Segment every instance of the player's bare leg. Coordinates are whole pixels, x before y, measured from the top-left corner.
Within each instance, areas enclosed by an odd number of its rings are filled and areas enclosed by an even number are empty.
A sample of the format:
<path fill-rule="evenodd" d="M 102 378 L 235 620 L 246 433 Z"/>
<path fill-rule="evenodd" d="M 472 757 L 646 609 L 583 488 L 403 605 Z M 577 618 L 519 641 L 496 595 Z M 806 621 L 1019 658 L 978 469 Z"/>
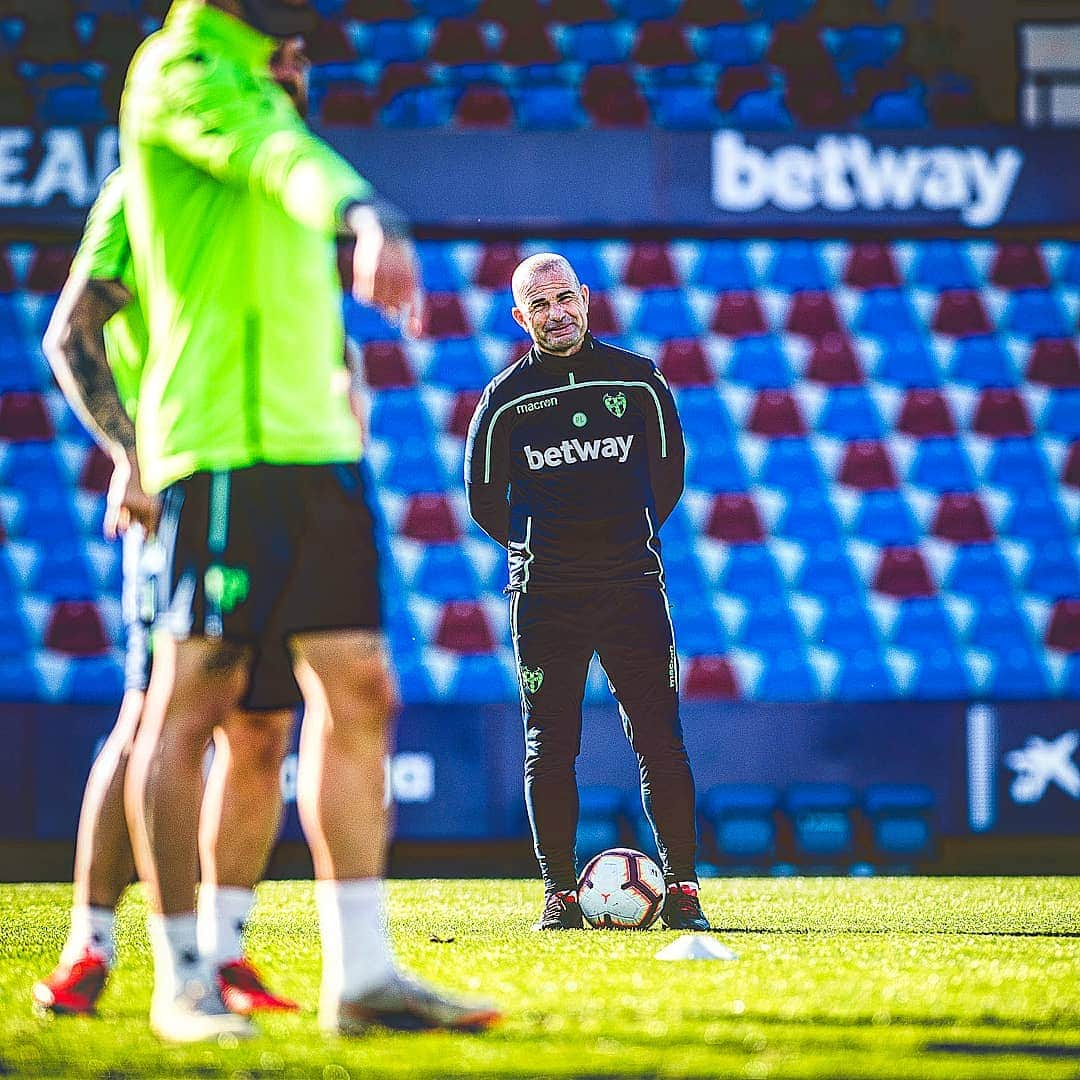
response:
<path fill-rule="evenodd" d="M 124 781 L 128 759 L 141 714 L 144 696 L 140 690 L 129 690 L 124 694 L 115 724 L 97 756 L 89 774 L 80 813 L 75 854 L 71 927 L 56 970 L 32 988 L 35 1007 L 61 1013 L 92 1013 L 115 957 L 115 909 L 135 870 L 124 812 Z"/>
<path fill-rule="evenodd" d="M 159 1035 L 171 1041 L 195 1041 L 223 1034 L 249 1034 L 247 1021 L 228 1012 L 221 1000 L 210 965 L 199 957 L 196 932 L 195 893 L 198 825 L 203 792 L 202 759 L 215 727 L 223 725 L 246 687 L 247 650 L 218 640 L 195 638 L 178 642 L 166 633 L 155 637 L 155 659 L 143 717 L 128 775 L 125 799 L 138 873 L 144 882 L 151 913 L 148 921 L 154 958 L 155 983 L 150 1022 Z"/>
<path fill-rule="evenodd" d="M 242 931 L 254 905 L 254 888 L 264 873 L 282 818 L 281 766 L 287 752 L 294 714 L 287 710 L 235 711 L 214 735 L 214 759 L 207 779 L 200 820 L 199 842 L 201 878 L 198 899 L 197 929 L 200 953 L 216 967 L 221 995 L 231 1011 L 246 1015 L 255 1011 L 296 1011 L 296 1003 L 269 992 L 242 949 Z"/>
<path fill-rule="evenodd" d="M 481 1030 L 499 1018 L 496 1010 L 449 1001 L 403 975 L 396 966 L 386 930 L 382 879 L 387 837 L 385 763 L 396 696 L 381 636 L 370 630 L 298 634 L 292 640 L 297 658 L 296 677 L 305 698 L 306 711 L 301 736 L 298 775 L 298 807 L 313 856 L 323 953 L 323 972 L 320 1019 L 324 1029 L 355 1035 L 372 1026 Z"/>

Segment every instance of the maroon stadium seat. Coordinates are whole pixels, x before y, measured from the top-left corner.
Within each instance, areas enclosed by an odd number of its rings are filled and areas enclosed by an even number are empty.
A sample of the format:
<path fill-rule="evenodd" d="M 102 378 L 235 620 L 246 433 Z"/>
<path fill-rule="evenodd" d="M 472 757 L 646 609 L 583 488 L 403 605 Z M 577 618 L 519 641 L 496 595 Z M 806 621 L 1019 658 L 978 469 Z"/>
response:
<path fill-rule="evenodd" d="M 783 67 L 794 67 L 806 70 L 817 70 L 824 80 L 836 79 L 837 75 L 832 57 L 821 41 L 818 28 L 812 21 L 778 23 L 774 25 L 766 56 L 771 62 Z"/>
<path fill-rule="evenodd" d="M 956 426 L 948 402 L 939 390 L 922 388 L 908 390 L 896 424 L 896 430 L 920 438 L 939 436 L 950 436 L 956 433 Z"/>
<path fill-rule="evenodd" d="M 455 111 L 455 123 L 462 128 L 505 128 L 513 125 L 514 115 L 513 104 L 506 92 L 500 86 L 488 85 L 474 85 L 466 88 L 458 102 Z"/>
<path fill-rule="evenodd" d="M 883 242 L 871 241 L 853 244 L 843 274 L 843 280 L 845 284 L 861 288 L 886 287 L 898 287 L 901 283 L 901 278 L 889 245 Z"/>
<path fill-rule="evenodd" d="M 472 19 L 458 18 L 446 18 L 437 22 L 434 37 L 428 51 L 429 60 L 446 65 L 484 64 L 490 61 L 489 50 L 480 24 Z"/>
<path fill-rule="evenodd" d="M 897 488 L 897 478 L 885 444 L 877 441 L 853 441 L 847 443 L 838 476 L 839 483 L 865 491 L 874 490 L 891 490 Z"/>
<path fill-rule="evenodd" d="M 431 79 L 427 66 L 418 62 L 400 62 L 387 64 L 383 69 L 381 74 L 376 97 L 377 107 L 384 105 L 404 90 L 420 86 L 430 85 Z"/>
<path fill-rule="evenodd" d="M 480 603 L 472 601 L 455 601 L 446 604 L 440 615 L 434 641 L 437 646 L 459 654 L 486 654 L 494 651 L 495 640 L 485 609 Z"/>
<path fill-rule="evenodd" d="M 850 97 L 839 87 L 818 85 L 814 80 L 803 83 L 790 80 L 784 97 L 789 110 L 798 125 L 811 128 L 831 128 L 847 126 L 856 113 Z"/>
<path fill-rule="evenodd" d="M 740 0 L 685 0 L 678 12 L 679 18 L 689 25 L 710 27 L 724 23 L 741 23 L 746 21 L 747 15 L 746 9 Z"/>
<path fill-rule="evenodd" d="M 79 474 L 78 486 L 82 490 L 96 494 L 107 494 L 113 470 L 113 462 L 97 444 L 93 443 L 88 451 Z"/>
<path fill-rule="evenodd" d="M 808 380 L 832 386 L 863 384 L 864 374 L 852 344 L 846 336 L 840 333 L 828 333 L 815 341 L 805 375 Z"/>
<path fill-rule="evenodd" d="M 639 92 L 633 76 L 626 66 L 615 64 L 598 64 L 587 69 L 582 80 L 581 89 L 582 100 L 587 104 L 599 97 L 612 94 L 621 95 L 628 95 Z"/>
<path fill-rule="evenodd" d="M 972 290 L 946 290 L 940 294 L 936 310 L 932 320 L 932 328 L 936 333 L 958 337 L 991 334 L 994 328 L 978 291 Z"/>
<path fill-rule="evenodd" d="M 734 700 L 740 696 L 736 672 L 726 657 L 718 656 L 697 656 L 689 659 L 683 682 L 682 696 L 687 699 L 720 700 Z"/>
<path fill-rule="evenodd" d="M 459 391 L 455 398 L 447 423 L 447 429 L 448 434 L 464 439 L 467 435 L 470 422 L 481 396 L 482 392 L 477 390 Z"/>
<path fill-rule="evenodd" d="M 594 334 L 601 337 L 610 336 L 619 336 L 622 332 L 617 314 L 607 295 L 601 292 L 591 292 L 589 300 L 589 327 Z"/>
<path fill-rule="evenodd" d="M 826 291 L 804 291 L 793 294 L 785 325 L 789 332 L 802 335 L 814 339 L 819 339 L 827 334 L 842 332 L 842 324 L 834 305 L 831 294 Z"/>
<path fill-rule="evenodd" d="M 756 505 L 749 494 L 732 492 L 718 494 L 711 505 L 704 533 L 714 539 L 728 543 L 748 543 L 759 542 L 764 539 L 765 533 Z"/>
<path fill-rule="evenodd" d="M 35 249 L 27 274 L 25 287 L 29 292 L 46 295 L 57 295 L 67 277 L 73 255 L 73 249 L 65 245 L 44 245 Z"/>
<path fill-rule="evenodd" d="M 510 287 L 513 272 L 522 259 L 517 243 L 497 242 L 486 245 L 478 262 L 474 276 L 474 284 L 489 289 L 504 289 Z"/>
<path fill-rule="evenodd" d="M 452 337 L 470 337 L 471 331 L 467 316 L 457 293 L 428 293 L 425 298 L 425 311 L 424 324 L 426 336 L 438 339 Z"/>
<path fill-rule="evenodd" d="M 762 334 L 768 332 L 768 326 L 755 293 L 751 291 L 728 291 L 718 295 L 710 326 L 714 333 L 735 338 Z"/>
<path fill-rule="evenodd" d="M 345 16 L 351 20 L 372 23 L 387 21 L 402 21 L 414 18 L 417 13 L 408 0 L 348 0 L 345 9 Z"/>
<path fill-rule="evenodd" d="M 357 59 L 356 48 L 341 21 L 321 18 L 313 30 L 305 34 L 305 52 L 313 64 L 352 63 Z"/>
<path fill-rule="evenodd" d="M 45 647 L 73 656 L 100 655 L 108 650 L 109 642 L 101 617 L 94 603 L 86 601 L 59 601 L 53 607 L 44 636 Z"/>
<path fill-rule="evenodd" d="M 697 60 L 687 40 L 683 24 L 674 20 L 647 20 L 640 24 L 632 55 L 633 62 L 649 67 L 691 64 Z"/>
<path fill-rule="evenodd" d="M 759 392 L 752 407 L 746 427 L 748 431 L 772 438 L 786 436 L 801 436 L 806 434 L 806 425 L 794 396 L 788 390 L 766 389 Z"/>
<path fill-rule="evenodd" d="M 659 362 L 660 368 L 668 382 L 675 386 L 699 386 L 712 385 L 715 380 L 702 346 L 698 339 L 672 339 L 663 344 Z"/>
<path fill-rule="evenodd" d="M 1008 388 L 989 388 L 982 391 L 972 422 L 972 429 L 977 433 L 993 437 L 1026 436 L 1032 434 L 1033 426 L 1024 400 L 1016 390 Z"/>
<path fill-rule="evenodd" d="M 760 64 L 732 66 L 724 71 L 719 81 L 717 92 L 717 104 L 723 112 L 730 112 L 740 100 L 748 94 L 757 91 L 768 90 L 772 85 L 772 78 L 768 68 Z"/>
<path fill-rule="evenodd" d="M 68 6 L 42 4 L 37 11 L 38 5 L 23 5 L 25 21 L 23 32 L 15 48 L 16 57 L 38 65 L 74 64 L 86 59 L 83 48 L 75 33 L 73 20 L 69 14 L 48 9 Z M 12 10 L 4 4 L 4 15 Z M 16 5 L 14 9 L 17 13 L 20 7 Z"/>
<path fill-rule="evenodd" d="M 327 125 L 371 126 L 375 117 L 375 100 L 369 92 L 358 85 L 334 84 L 329 87 L 320 105 L 320 112 L 323 122 Z"/>
<path fill-rule="evenodd" d="M 985 510 L 977 495 L 970 493 L 948 493 L 941 495 L 932 525 L 932 533 L 940 538 L 964 544 L 993 540 L 993 529 Z"/>
<path fill-rule="evenodd" d="M 94 58 L 122 68 L 127 67 L 133 54 L 145 36 L 142 28 L 137 20 L 129 14 L 117 14 L 102 12 L 97 17 L 90 45 Z"/>
<path fill-rule="evenodd" d="M 370 341 L 363 346 L 364 376 L 366 386 L 376 390 L 414 386 L 416 381 L 407 356 L 400 342 L 394 341 Z"/>
<path fill-rule="evenodd" d="M 886 548 L 882 552 L 873 583 L 874 591 L 900 598 L 934 595 L 936 590 L 921 552 L 916 548 Z"/>
<path fill-rule="evenodd" d="M 551 0 L 549 8 L 549 17 L 552 22 L 574 24 L 589 22 L 610 21 L 616 17 L 606 0 Z"/>
<path fill-rule="evenodd" d="M 911 67 L 902 61 L 894 61 L 883 67 L 866 66 L 855 71 L 853 81 L 853 94 L 855 106 L 860 114 L 865 112 L 882 93 L 901 93 L 908 89 L 913 73 Z"/>
<path fill-rule="evenodd" d="M 1035 341 L 1029 360 L 1026 374 L 1030 381 L 1053 387 L 1080 387 L 1080 353 L 1073 339 L 1040 338 Z"/>
<path fill-rule="evenodd" d="M 648 104 L 635 85 L 630 91 L 624 93 L 612 91 L 598 92 L 585 102 L 586 109 L 594 126 L 602 128 L 621 127 L 644 127 L 648 125 L 650 117 Z"/>
<path fill-rule="evenodd" d="M 1080 652 L 1080 599 L 1071 598 L 1058 601 L 1054 606 L 1047 633 L 1047 645 L 1051 648 L 1067 652 Z"/>
<path fill-rule="evenodd" d="M 16 287 L 16 282 L 13 269 L 8 256 L 7 249 L 0 247 L 0 294 L 7 294 L 15 291 Z"/>
<path fill-rule="evenodd" d="M 667 247 L 663 242 L 643 241 L 632 245 L 623 274 L 623 280 L 626 285 L 638 288 L 677 287 L 679 283 L 677 274 L 670 258 Z"/>
<path fill-rule="evenodd" d="M 536 22 L 530 13 L 526 18 L 516 14 L 505 22 L 505 33 L 497 54 L 497 59 L 504 63 L 514 66 L 523 66 L 553 64 L 560 62 L 560 56 L 550 36 L 549 28 L 542 21 Z"/>
<path fill-rule="evenodd" d="M 1004 243 L 998 248 L 990 268 L 989 278 L 992 283 L 1004 288 L 1045 288 L 1050 282 L 1048 271 L 1040 249 L 1037 245 L 1028 243 Z"/>
<path fill-rule="evenodd" d="M 51 440 L 54 436 L 53 424 L 44 400 L 39 394 L 32 392 L 10 392 L 0 396 L 0 438 L 12 442 Z"/>
<path fill-rule="evenodd" d="M 453 542 L 460 539 L 461 534 L 454 510 L 445 494 L 418 494 L 411 497 L 400 526 L 399 531 L 402 536 L 426 543 Z"/>
<path fill-rule="evenodd" d="M 1080 488 L 1080 441 L 1075 441 L 1070 446 L 1063 471 L 1062 476 L 1063 483 L 1071 487 Z"/>

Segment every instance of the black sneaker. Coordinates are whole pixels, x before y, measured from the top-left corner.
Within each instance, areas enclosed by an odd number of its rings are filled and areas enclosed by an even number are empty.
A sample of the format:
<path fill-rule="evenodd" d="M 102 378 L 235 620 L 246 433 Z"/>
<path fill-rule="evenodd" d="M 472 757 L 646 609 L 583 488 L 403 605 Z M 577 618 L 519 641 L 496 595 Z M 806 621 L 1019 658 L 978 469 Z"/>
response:
<path fill-rule="evenodd" d="M 552 930 L 583 929 L 584 925 L 582 912 L 575 890 L 546 892 L 543 911 L 540 920 L 534 925 L 533 930 Z"/>
<path fill-rule="evenodd" d="M 668 886 L 661 914 L 662 921 L 668 929 L 678 930 L 707 931 L 711 929 L 709 922 L 700 905 L 697 885 L 690 883 L 676 883 Z"/>

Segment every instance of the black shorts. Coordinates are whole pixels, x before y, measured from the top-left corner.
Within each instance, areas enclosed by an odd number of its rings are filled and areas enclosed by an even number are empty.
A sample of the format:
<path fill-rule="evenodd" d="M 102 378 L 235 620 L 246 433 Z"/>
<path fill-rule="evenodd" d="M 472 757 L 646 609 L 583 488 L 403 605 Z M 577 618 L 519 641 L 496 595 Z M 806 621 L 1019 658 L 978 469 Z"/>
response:
<path fill-rule="evenodd" d="M 375 527 L 363 471 L 356 464 L 300 465 L 257 464 L 246 469 L 197 473 L 165 489 L 158 537 L 165 563 L 159 578 L 159 603 L 155 626 L 181 639 L 193 635 L 226 639 L 255 648 L 247 708 L 285 708 L 281 687 L 271 693 L 278 673 L 287 672 L 292 696 L 299 699 L 286 644 L 292 634 L 310 630 L 379 629 L 382 624 Z"/>

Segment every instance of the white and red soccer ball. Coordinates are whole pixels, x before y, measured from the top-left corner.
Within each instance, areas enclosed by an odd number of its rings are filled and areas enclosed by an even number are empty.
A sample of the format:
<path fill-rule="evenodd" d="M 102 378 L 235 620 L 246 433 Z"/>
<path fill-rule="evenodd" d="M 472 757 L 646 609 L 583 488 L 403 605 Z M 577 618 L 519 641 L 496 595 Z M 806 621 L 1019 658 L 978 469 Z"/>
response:
<path fill-rule="evenodd" d="M 583 869 L 578 885 L 578 898 L 585 920 L 590 926 L 600 929 L 648 929 L 659 917 L 665 894 L 665 884 L 661 870 L 653 860 L 640 851 L 623 848 L 613 848 L 596 855 Z"/>

